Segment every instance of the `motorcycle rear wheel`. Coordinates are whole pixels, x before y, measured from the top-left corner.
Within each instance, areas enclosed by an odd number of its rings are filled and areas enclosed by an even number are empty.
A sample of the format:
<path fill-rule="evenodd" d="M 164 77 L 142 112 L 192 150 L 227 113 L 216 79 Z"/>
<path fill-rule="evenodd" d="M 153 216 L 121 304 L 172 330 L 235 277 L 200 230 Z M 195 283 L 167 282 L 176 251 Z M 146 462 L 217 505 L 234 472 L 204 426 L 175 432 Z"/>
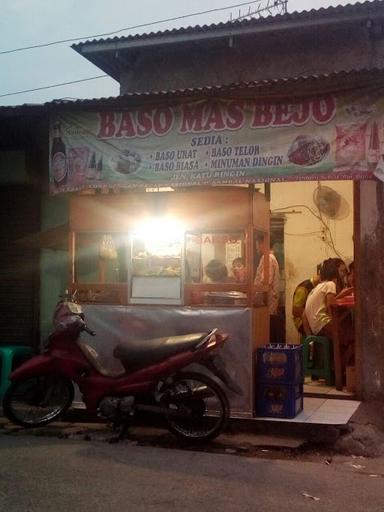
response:
<path fill-rule="evenodd" d="M 74 389 L 71 381 L 62 377 L 46 375 L 41 375 L 19 380 L 13 382 L 6 392 L 3 401 L 3 411 L 5 415 L 11 422 L 27 428 L 38 427 L 43 426 L 53 421 L 66 412 L 72 403 L 74 395 Z"/>
<path fill-rule="evenodd" d="M 208 376 L 193 372 L 185 372 L 174 376 L 172 383 L 165 388 L 163 399 L 170 412 L 165 416 L 169 430 L 179 438 L 193 442 L 205 442 L 214 439 L 224 430 L 229 417 L 230 409 L 228 400 L 223 390 Z"/>

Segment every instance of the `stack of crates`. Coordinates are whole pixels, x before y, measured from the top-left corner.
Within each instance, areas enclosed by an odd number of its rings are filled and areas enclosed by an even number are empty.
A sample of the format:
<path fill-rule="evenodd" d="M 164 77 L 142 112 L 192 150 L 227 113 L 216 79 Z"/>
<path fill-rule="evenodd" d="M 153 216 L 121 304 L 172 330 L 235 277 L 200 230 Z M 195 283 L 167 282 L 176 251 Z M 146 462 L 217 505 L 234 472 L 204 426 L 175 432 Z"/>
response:
<path fill-rule="evenodd" d="M 269 344 L 257 349 L 257 370 L 256 391 L 257 401 L 256 408 L 258 416 L 281 418 L 294 418 L 303 408 L 303 385 L 304 381 L 303 360 L 303 351 L 301 345 L 287 344 Z"/>

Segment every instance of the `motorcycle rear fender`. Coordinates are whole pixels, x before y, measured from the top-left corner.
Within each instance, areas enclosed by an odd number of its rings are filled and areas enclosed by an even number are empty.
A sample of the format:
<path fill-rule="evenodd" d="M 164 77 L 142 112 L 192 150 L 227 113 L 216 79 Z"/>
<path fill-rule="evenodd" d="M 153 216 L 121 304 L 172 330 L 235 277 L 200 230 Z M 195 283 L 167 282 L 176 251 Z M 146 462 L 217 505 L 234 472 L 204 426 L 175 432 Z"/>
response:
<path fill-rule="evenodd" d="M 9 378 L 11 381 L 18 380 L 32 376 L 37 375 L 54 373 L 54 367 L 52 358 L 48 355 L 42 354 L 33 357 L 25 362 L 17 368 L 10 374 Z"/>
<path fill-rule="evenodd" d="M 243 393 L 239 385 L 234 380 L 229 373 L 225 367 L 224 362 L 219 355 L 214 355 L 200 362 L 216 376 L 216 377 L 220 379 L 227 388 L 234 393 L 240 395 Z"/>

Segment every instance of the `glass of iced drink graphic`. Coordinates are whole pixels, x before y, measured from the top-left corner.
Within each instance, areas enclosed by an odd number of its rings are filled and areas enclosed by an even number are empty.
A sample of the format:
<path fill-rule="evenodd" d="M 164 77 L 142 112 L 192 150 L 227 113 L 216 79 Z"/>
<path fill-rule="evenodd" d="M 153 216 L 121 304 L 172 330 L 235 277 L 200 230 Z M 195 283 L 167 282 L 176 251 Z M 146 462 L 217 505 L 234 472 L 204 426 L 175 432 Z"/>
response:
<path fill-rule="evenodd" d="M 71 148 L 69 153 L 70 161 L 70 167 L 71 181 L 75 183 L 81 183 L 85 181 L 86 172 L 89 155 L 89 148 L 85 146 Z"/>

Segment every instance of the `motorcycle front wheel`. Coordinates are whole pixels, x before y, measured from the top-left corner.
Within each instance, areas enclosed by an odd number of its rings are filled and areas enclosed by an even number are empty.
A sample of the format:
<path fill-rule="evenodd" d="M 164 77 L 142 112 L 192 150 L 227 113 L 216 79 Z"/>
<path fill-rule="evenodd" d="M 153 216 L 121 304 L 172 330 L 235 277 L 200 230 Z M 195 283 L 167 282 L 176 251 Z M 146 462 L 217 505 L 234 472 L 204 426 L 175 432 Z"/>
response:
<path fill-rule="evenodd" d="M 218 436 L 224 429 L 228 421 L 230 408 L 228 400 L 222 389 L 209 377 L 200 373 L 186 372 L 176 375 L 165 389 L 162 401 L 167 407 L 169 412 L 166 416 L 169 430 L 178 437 L 193 442 L 203 442 L 211 440 Z"/>
<path fill-rule="evenodd" d="M 6 392 L 3 401 L 3 410 L 4 414 L 11 422 L 27 428 L 43 426 L 53 421 L 66 412 L 72 403 L 74 395 L 74 389 L 71 381 L 61 377 L 47 375 L 31 377 L 13 382 Z"/>

